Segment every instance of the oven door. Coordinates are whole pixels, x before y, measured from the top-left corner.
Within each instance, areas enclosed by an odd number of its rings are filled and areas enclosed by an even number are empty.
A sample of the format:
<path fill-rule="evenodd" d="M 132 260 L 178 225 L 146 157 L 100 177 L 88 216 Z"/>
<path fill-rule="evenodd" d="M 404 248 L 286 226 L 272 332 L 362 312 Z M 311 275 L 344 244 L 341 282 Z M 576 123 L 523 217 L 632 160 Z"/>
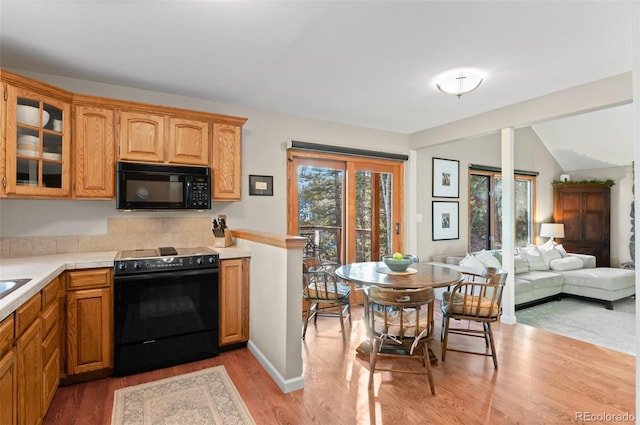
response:
<path fill-rule="evenodd" d="M 115 365 L 116 373 L 120 375 L 172 365 L 214 356 L 218 353 L 218 280 L 219 269 L 166 272 L 158 272 L 114 277 L 114 323 Z"/>

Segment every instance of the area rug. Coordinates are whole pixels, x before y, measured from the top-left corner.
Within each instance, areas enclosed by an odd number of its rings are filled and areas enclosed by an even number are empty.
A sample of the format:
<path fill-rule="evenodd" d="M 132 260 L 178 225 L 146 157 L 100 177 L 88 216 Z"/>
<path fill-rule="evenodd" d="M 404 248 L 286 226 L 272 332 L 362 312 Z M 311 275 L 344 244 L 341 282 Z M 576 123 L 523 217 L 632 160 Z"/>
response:
<path fill-rule="evenodd" d="M 198 371 L 121 389 L 115 391 L 111 425 L 227 425 L 256 424 L 223 366 L 218 366 Z"/>
<path fill-rule="evenodd" d="M 543 329 L 558 334 L 632 355 L 636 355 L 636 347 L 635 328 L 636 324 L 635 305 L 635 297 L 630 297 L 614 302 L 614 310 L 607 310 L 601 303 L 573 298 L 564 298 L 560 301 L 553 301 L 521 310 L 516 311 L 517 322 Z"/>

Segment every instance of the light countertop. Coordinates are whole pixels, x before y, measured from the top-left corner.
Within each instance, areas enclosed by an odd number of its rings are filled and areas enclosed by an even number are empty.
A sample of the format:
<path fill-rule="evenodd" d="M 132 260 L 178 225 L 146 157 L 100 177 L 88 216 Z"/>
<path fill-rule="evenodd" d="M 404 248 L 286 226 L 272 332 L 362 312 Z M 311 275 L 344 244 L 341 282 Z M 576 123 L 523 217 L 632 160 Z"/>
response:
<path fill-rule="evenodd" d="M 102 251 L 98 252 L 81 252 L 28 257 L 0 258 L 0 280 L 10 279 L 31 278 L 29 282 L 17 289 L 0 300 L 0 321 L 5 318 L 42 289 L 65 270 L 71 270 L 108 267 L 113 267 L 117 251 Z M 252 256 L 249 251 L 233 247 L 223 248 L 208 247 L 218 253 L 221 260 L 226 259 L 248 257 Z"/>

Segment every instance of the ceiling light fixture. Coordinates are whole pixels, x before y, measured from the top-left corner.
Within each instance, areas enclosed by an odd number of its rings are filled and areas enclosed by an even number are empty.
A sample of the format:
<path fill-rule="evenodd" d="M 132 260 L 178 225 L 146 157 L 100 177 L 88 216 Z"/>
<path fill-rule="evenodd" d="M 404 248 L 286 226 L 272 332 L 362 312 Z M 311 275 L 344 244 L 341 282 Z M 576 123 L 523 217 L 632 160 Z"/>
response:
<path fill-rule="evenodd" d="M 459 98 L 464 94 L 470 93 L 478 88 L 484 79 L 482 73 L 476 70 L 468 69 L 456 69 L 445 72 L 434 79 L 436 87 L 442 92 L 448 94 L 455 95 Z"/>

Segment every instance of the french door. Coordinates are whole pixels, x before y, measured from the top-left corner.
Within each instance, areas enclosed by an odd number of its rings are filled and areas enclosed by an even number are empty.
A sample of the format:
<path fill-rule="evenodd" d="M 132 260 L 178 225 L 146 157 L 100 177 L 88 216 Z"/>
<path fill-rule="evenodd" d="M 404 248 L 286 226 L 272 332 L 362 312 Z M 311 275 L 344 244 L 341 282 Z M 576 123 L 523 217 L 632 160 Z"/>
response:
<path fill-rule="evenodd" d="M 382 255 L 403 250 L 403 162 L 399 161 L 314 152 L 291 149 L 288 153 L 288 233 L 308 237 L 304 255 L 337 261 L 343 264 L 351 262 L 378 261 Z"/>

